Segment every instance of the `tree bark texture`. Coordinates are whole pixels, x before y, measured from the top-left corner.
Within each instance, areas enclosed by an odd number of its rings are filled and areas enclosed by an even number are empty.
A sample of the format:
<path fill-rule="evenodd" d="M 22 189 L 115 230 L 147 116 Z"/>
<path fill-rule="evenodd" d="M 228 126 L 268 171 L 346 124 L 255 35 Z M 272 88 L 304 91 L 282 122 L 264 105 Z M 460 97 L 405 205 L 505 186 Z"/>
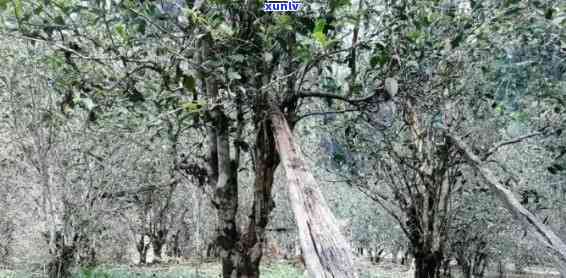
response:
<path fill-rule="evenodd" d="M 390 176 L 391 184 L 398 183 L 404 183 L 404 187 L 400 186 L 391 187 L 396 197 L 403 201 L 400 206 L 405 215 L 405 221 L 402 225 L 411 245 L 411 252 L 415 260 L 415 278 L 427 278 L 440 277 L 445 249 L 445 243 L 448 237 L 448 221 L 449 205 L 452 188 L 455 182 L 456 166 L 452 166 L 451 160 L 453 148 L 442 132 L 437 132 L 425 127 L 414 103 L 408 102 L 406 105 L 405 122 L 408 126 L 411 133 L 412 159 L 406 159 L 396 152 L 390 152 L 395 165 L 403 179 L 396 179 Z M 384 168 L 383 173 L 388 171 Z M 407 163 L 411 163 L 409 167 Z"/>
<path fill-rule="evenodd" d="M 260 276 L 259 267 L 263 252 L 265 241 L 265 230 L 268 223 L 270 213 L 274 207 L 272 196 L 272 189 L 276 167 L 279 163 L 273 135 L 271 130 L 269 120 L 259 123 L 258 132 L 256 137 L 255 158 L 254 201 L 251 213 L 249 217 L 250 221 L 246 232 L 242 238 L 243 254 L 239 269 L 240 277 L 252 278 L 256 278 Z"/>
<path fill-rule="evenodd" d="M 211 111 L 211 116 L 213 123 L 213 127 L 209 129 L 209 181 L 214 188 L 214 203 L 220 223 L 220 228 L 216 243 L 221 249 L 220 256 L 222 260 L 223 278 L 259 278 L 259 267 L 262 256 L 265 239 L 265 229 L 268 223 L 270 213 L 274 206 L 271 194 L 275 170 L 279 162 L 269 119 L 263 121 L 256 127 L 257 133 L 254 155 L 255 161 L 254 201 L 248 227 L 241 232 L 236 224 L 236 217 L 238 209 L 238 192 L 237 173 L 240 143 L 237 138 L 232 144 L 236 147 L 234 160 L 231 158 L 229 133 L 230 127 L 228 118 L 225 114 L 221 105 L 216 105 Z M 213 80 L 208 80 L 207 89 L 210 98 L 214 100 L 217 93 L 217 86 Z"/>
<path fill-rule="evenodd" d="M 315 278 L 328 278 L 357 277 L 354 267 L 354 263 L 350 245 L 340 231 L 336 220 L 328 206 L 312 174 L 307 168 L 301 155 L 299 147 L 294 141 L 292 133 L 284 116 L 278 109 L 274 109 L 271 114 L 271 118 L 277 149 L 286 175 L 291 204 L 298 227 L 301 246 L 304 255 L 306 267 L 310 277 Z"/>

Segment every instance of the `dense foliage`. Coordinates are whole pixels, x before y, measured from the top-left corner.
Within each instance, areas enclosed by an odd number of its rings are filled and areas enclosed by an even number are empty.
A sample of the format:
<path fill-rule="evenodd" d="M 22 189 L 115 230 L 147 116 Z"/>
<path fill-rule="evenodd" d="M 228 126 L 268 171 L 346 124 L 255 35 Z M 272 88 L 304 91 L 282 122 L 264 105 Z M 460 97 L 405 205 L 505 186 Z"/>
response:
<path fill-rule="evenodd" d="M 349 260 L 340 236 L 317 242 L 327 231 L 320 231 L 305 242 L 289 169 L 295 167 L 316 177 L 317 185 L 304 192 L 322 191 L 333 213 L 319 216 L 322 224 L 341 231 L 361 259 L 368 254 L 375 263 L 388 253 L 396 264 L 400 252 L 415 258 L 415 278 L 448 275 L 455 262 L 466 277 L 478 277 L 510 263 L 523 266 L 566 266 L 556 242 L 539 244 L 541 225 L 565 240 L 566 141 L 562 132 L 566 126 L 566 4 L 560 1 L 346 0 L 309 1 L 296 13 L 264 13 L 262 1 L 169 1 L 0 0 L 0 145 L 0 266 L 31 272 L 40 271 L 51 277 L 67 277 L 106 262 L 158 263 L 174 258 L 220 257 L 223 277 L 260 277 L 260 262 L 277 257 L 292 260 L 311 241 L 320 248 L 337 247 L 330 253 L 348 267 Z M 301 148 L 281 149 L 282 134 L 273 115 L 281 115 Z M 542 223 L 529 227 L 514 210 L 520 205 Z M 286 163 L 284 153 L 303 153 L 308 163 Z M 316 277 L 310 256 L 306 265 L 309 275 Z M 511 192 L 507 197 L 495 189 L 499 184 Z M 519 201 L 509 208 L 509 196 Z M 320 261 L 328 259 L 321 250 Z"/>

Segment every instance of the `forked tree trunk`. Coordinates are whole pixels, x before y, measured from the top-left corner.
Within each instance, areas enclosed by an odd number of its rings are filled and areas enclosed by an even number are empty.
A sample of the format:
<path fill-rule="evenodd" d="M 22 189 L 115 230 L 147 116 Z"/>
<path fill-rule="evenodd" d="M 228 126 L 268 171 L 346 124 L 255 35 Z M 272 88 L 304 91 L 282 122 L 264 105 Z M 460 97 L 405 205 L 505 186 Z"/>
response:
<path fill-rule="evenodd" d="M 336 220 L 325 201 L 311 172 L 307 169 L 304 161 L 301 156 L 299 147 L 294 141 L 292 133 L 285 118 L 276 107 L 271 113 L 271 117 L 276 144 L 280 159 L 286 175 L 290 199 L 298 228 L 299 236 L 307 270 L 311 278 L 328 278 L 357 277 L 354 268 L 350 245 L 340 231 Z"/>
<path fill-rule="evenodd" d="M 70 240 L 66 240 L 72 242 L 66 242 L 65 237 L 62 232 L 56 230 L 55 236 L 54 247 L 56 248 L 50 250 L 51 259 L 47 266 L 47 276 L 50 278 L 68 278 L 72 277 L 71 268 L 74 262 L 74 257 L 76 253 L 76 245 L 77 238 Z"/>
<path fill-rule="evenodd" d="M 269 221 L 269 216 L 274 206 L 272 195 L 272 187 L 274 179 L 274 174 L 279 161 L 271 128 L 268 120 L 258 126 L 255 148 L 255 170 L 254 193 L 254 201 L 251 215 L 249 216 L 250 220 L 246 233 L 242 236 L 242 260 L 238 267 L 239 277 L 252 278 L 256 278 L 260 277 L 259 267 L 263 252 L 265 241 L 265 229 Z"/>
<path fill-rule="evenodd" d="M 265 229 L 269 220 L 269 215 L 274 206 L 271 194 L 275 170 L 279 162 L 272 132 L 269 122 L 260 124 L 256 140 L 255 160 L 254 202 L 250 216 L 250 223 L 245 231 L 240 231 L 236 224 L 236 216 L 238 209 L 238 187 L 237 172 L 239 157 L 239 149 L 235 141 L 235 159 L 231 159 L 229 121 L 221 105 L 211 109 L 211 116 L 213 120 L 213 128 L 209 128 L 209 167 L 210 171 L 209 181 L 214 187 L 214 204 L 217 210 L 220 228 L 216 242 L 221 249 L 220 254 L 222 261 L 222 272 L 224 278 L 259 278 L 259 269 L 265 238 Z M 218 95 L 217 86 L 215 80 L 208 80 L 207 85 L 207 91 L 212 98 Z"/>
<path fill-rule="evenodd" d="M 136 243 L 136 248 L 138 252 L 140 259 L 139 264 L 145 264 L 147 261 L 147 252 L 149 247 L 148 244 L 145 243 L 145 235 L 142 234 L 139 241 L 137 242 Z"/>
<path fill-rule="evenodd" d="M 459 148 L 463 151 L 466 158 L 474 169 L 482 175 L 491 189 L 505 206 L 510 213 L 525 227 L 532 232 L 535 236 L 546 248 L 552 255 L 557 263 L 556 265 L 560 272 L 562 277 L 566 277 L 566 245 L 554 232 L 551 228 L 547 226 L 537 217 L 525 208 L 517 199 L 509 189 L 502 185 L 491 170 L 485 166 L 483 162 L 460 137 L 450 134 L 449 136 Z"/>

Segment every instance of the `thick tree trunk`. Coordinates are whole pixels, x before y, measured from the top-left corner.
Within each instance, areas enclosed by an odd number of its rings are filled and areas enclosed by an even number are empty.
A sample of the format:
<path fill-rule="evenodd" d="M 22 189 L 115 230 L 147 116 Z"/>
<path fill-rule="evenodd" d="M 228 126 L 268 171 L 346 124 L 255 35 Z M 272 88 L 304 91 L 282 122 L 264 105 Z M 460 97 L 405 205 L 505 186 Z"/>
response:
<path fill-rule="evenodd" d="M 350 245 L 340 231 L 336 220 L 325 201 L 311 172 L 307 169 L 304 161 L 301 156 L 299 147 L 294 141 L 292 133 L 285 118 L 276 107 L 271 113 L 271 117 L 277 149 L 286 175 L 291 204 L 298 227 L 300 241 L 303 252 L 308 273 L 313 278 L 326 278 L 357 277 L 354 268 Z"/>
<path fill-rule="evenodd" d="M 262 121 L 257 128 L 257 133 L 255 153 L 255 164 L 254 201 L 248 227 L 243 233 L 236 228 L 236 216 L 238 208 L 238 195 L 237 172 L 239 152 L 238 142 L 234 143 L 236 150 L 235 160 L 230 158 L 230 145 L 228 120 L 220 105 L 210 111 L 214 122 L 214 129 L 209 131 L 210 146 L 209 165 L 211 176 L 210 180 L 215 187 L 214 204 L 217 209 L 220 226 L 219 236 L 216 241 L 221 250 L 220 255 L 222 260 L 223 278 L 259 278 L 259 268 L 265 240 L 265 229 L 269 220 L 269 215 L 274 206 L 271 194 L 275 170 L 279 162 L 276 151 L 274 139 L 269 122 Z M 212 97 L 217 94 L 214 82 L 209 81 L 207 90 Z"/>
<path fill-rule="evenodd" d="M 70 246 L 63 246 L 59 251 L 58 249 L 57 254 L 53 259 L 48 265 L 48 278 L 68 278 L 72 277 L 70 270 L 73 264 L 74 252 L 74 247 Z"/>
<path fill-rule="evenodd" d="M 83 235 L 78 237 L 78 241 L 76 245 L 78 246 L 77 251 L 79 254 L 79 259 L 78 263 L 82 266 L 92 267 L 96 265 L 96 247 L 93 240 L 87 236 Z"/>
<path fill-rule="evenodd" d="M 208 160 L 208 182 L 214 189 L 213 204 L 216 210 L 219 222 L 219 228 L 215 243 L 220 249 L 220 255 L 222 263 L 222 272 L 224 278 L 234 278 L 239 277 L 237 267 L 240 261 L 239 247 L 240 237 L 240 233 L 236 224 L 236 218 L 238 207 L 238 187 L 236 163 L 231 159 L 230 148 L 229 120 L 224 111 L 222 104 L 217 103 L 218 93 L 218 81 L 213 77 L 208 77 L 205 82 L 207 97 L 211 106 L 210 113 L 212 124 L 208 129 L 208 145 L 209 149 Z M 204 39 L 203 51 L 204 57 L 208 57 L 212 45 L 208 39 Z"/>
<path fill-rule="evenodd" d="M 263 247 L 265 243 L 265 229 L 269 221 L 269 217 L 270 213 L 274 207 L 272 196 L 272 187 L 274 179 L 274 174 L 279 161 L 273 135 L 271 130 L 269 121 L 265 121 L 259 125 L 256 139 L 255 150 L 255 170 L 254 193 L 254 202 L 247 231 L 242 238 L 242 243 L 243 249 L 241 262 L 238 266 L 239 270 L 239 277 L 256 278 L 260 275 L 259 268 L 260 262 L 263 255 Z"/>
<path fill-rule="evenodd" d="M 241 258 L 239 251 L 240 232 L 238 230 L 236 223 L 236 216 L 238 208 L 238 194 L 237 171 L 230 155 L 230 147 L 228 125 L 228 119 L 218 107 L 213 113 L 218 113 L 218 116 L 213 116 L 216 121 L 217 152 L 218 154 L 218 179 L 215 190 L 214 199 L 217 210 L 218 217 L 220 222 L 220 230 L 217 242 L 221 249 L 220 255 L 222 260 L 223 272 L 224 278 L 234 278 L 239 277 L 237 267 Z"/>
<path fill-rule="evenodd" d="M 70 244 L 66 244 L 65 239 L 61 232 L 56 231 L 55 236 L 54 247 L 53 251 L 50 252 L 52 257 L 51 261 L 47 264 L 47 274 L 49 278 L 68 278 L 72 277 L 70 270 L 73 265 L 74 261 L 74 257 L 76 249 L 74 243 L 76 242 L 74 241 Z"/>
<path fill-rule="evenodd" d="M 162 260 L 162 250 L 165 243 L 165 238 L 162 238 L 158 236 L 152 238 L 152 245 L 154 256 L 154 261 L 159 262 L 163 261 Z"/>
<path fill-rule="evenodd" d="M 487 183 L 507 209 L 522 225 L 532 232 L 535 236 L 547 249 L 552 255 L 556 262 L 556 266 L 559 270 L 562 276 L 566 278 L 566 245 L 554 232 L 551 228 L 543 224 L 541 220 L 525 208 L 517 199 L 510 190 L 500 183 L 492 171 L 488 167 L 484 166 L 483 162 L 462 139 L 452 134 L 448 134 L 458 148 L 462 150 L 466 158 L 475 169 L 478 172 L 483 176 Z"/>
<path fill-rule="evenodd" d="M 420 250 L 415 253 L 415 278 L 435 278 L 440 277 L 441 270 L 443 258 L 442 254 L 439 252 L 435 252 Z"/>

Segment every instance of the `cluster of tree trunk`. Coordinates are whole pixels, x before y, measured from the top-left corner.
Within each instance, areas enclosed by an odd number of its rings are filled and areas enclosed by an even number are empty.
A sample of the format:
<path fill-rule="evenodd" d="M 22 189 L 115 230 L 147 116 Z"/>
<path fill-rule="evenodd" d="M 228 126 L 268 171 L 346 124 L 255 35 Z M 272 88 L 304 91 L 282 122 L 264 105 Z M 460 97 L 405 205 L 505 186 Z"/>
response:
<path fill-rule="evenodd" d="M 373 247 L 367 248 L 361 247 L 357 247 L 356 250 L 357 256 L 361 257 L 365 257 L 369 258 L 370 261 L 374 263 L 378 263 L 381 261 L 381 257 L 385 251 L 385 248 L 381 247 Z"/>
<path fill-rule="evenodd" d="M 468 278 L 479 277 L 484 277 L 488 264 L 487 255 L 484 253 L 475 253 L 470 259 L 469 257 L 465 258 L 459 258 L 457 259 L 460 266 L 461 266 L 464 277 Z"/>
<path fill-rule="evenodd" d="M 76 262 L 75 258 L 77 249 L 77 243 L 79 239 L 78 234 L 71 238 L 66 238 L 63 232 L 57 230 L 54 238 L 54 242 L 51 242 L 49 233 L 44 234 L 47 243 L 52 245 L 49 250 L 50 260 L 46 266 L 48 278 L 64 278 L 71 277 L 70 269 Z"/>

